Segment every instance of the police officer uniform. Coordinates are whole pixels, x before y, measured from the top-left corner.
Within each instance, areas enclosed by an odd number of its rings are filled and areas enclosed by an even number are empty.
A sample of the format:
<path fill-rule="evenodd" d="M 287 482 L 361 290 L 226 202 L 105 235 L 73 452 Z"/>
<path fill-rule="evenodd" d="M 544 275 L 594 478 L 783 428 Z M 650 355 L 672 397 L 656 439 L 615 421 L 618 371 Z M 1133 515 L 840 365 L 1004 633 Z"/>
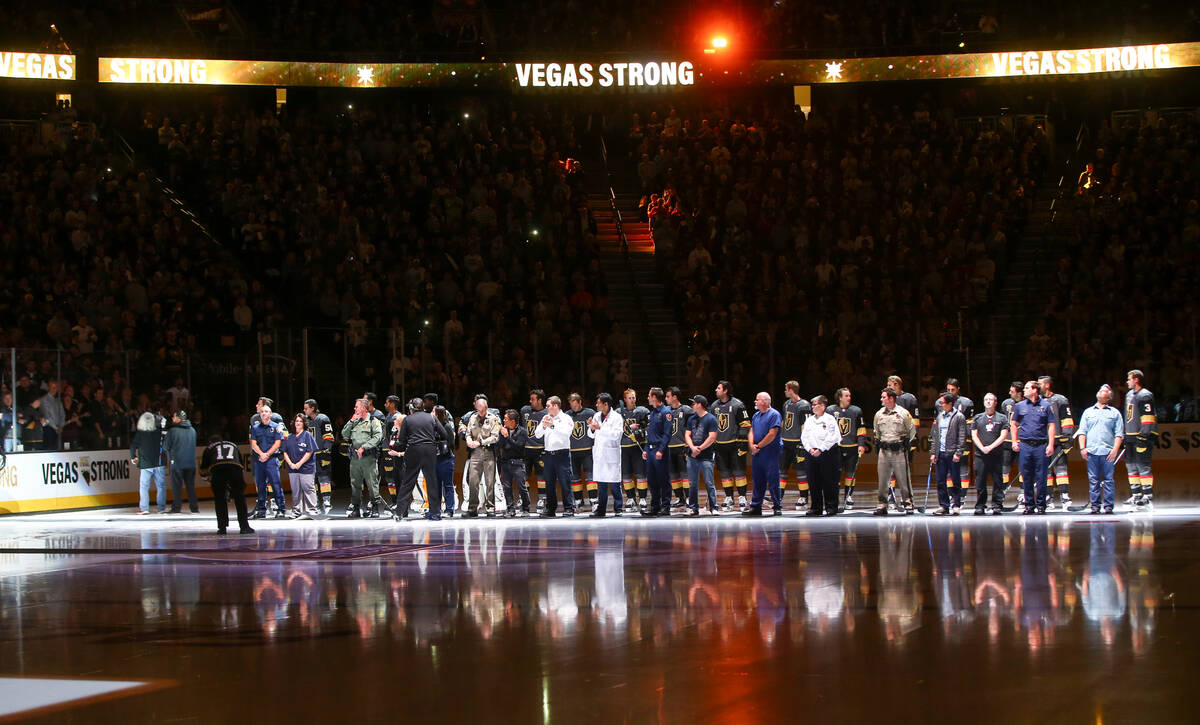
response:
<path fill-rule="evenodd" d="M 897 405 L 890 410 L 885 405 L 876 413 L 873 420 L 873 429 L 878 456 L 878 477 L 879 481 L 877 494 L 878 504 L 875 515 L 886 515 L 890 482 L 896 480 L 900 494 L 899 509 L 905 513 L 912 513 L 911 468 L 907 458 L 911 442 L 916 435 L 916 427 L 910 413 L 905 409 Z"/>
<path fill-rule="evenodd" d="M 681 404 L 671 409 L 671 436 L 669 446 L 669 466 L 672 492 L 677 506 L 688 507 L 688 485 L 687 462 L 688 450 L 686 442 L 687 420 L 694 414 L 690 407 Z"/>
<path fill-rule="evenodd" d="M 382 504 L 379 494 L 379 471 L 377 458 L 383 438 L 381 417 L 369 416 L 365 419 L 349 420 L 342 429 L 342 436 L 347 443 L 350 468 L 351 503 L 347 510 L 346 518 L 356 518 L 364 515 L 362 504 L 363 495 L 362 488 L 365 483 L 376 516 Z M 360 447 L 364 450 L 359 454 Z"/>
<path fill-rule="evenodd" d="M 915 432 L 908 451 L 907 456 L 910 472 L 914 456 L 918 445 L 920 424 L 920 415 L 916 397 L 912 393 L 906 392 L 901 392 L 897 394 L 896 405 L 909 412 L 913 422 Z M 894 488 L 895 479 L 889 485 Z"/>
<path fill-rule="evenodd" d="M 524 458 L 527 475 L 533 475 L 538 498 L 537 507 L 539 511 L 544 507 L 545 487 L 542 453 L 544 446 L 543 441 L 534 435 L 543 418 L 547 413 L 545 406 L 535 411 L 531 405 L 525 405 L 520 410 L 520 420 L 526 434 Z M 525 513 L 529 513 L 528 491 L 526 486 L 522 502 L 522 508 Z"/>
<path fill-rule="evenodd" d="M 465 427 L 465 437 L 468 443 L 474 442 L 479 445 L 474 448 L 469 448 L 464 495 L 468 500 L 468 516 L 478 515 L 479 499 L 479 489 L 483 487 L 483 503 L 486 516 L 490 518 L 495 515 L 495 456 L 493 448 L 500 438 L 499 430 L 501 423 L 498 417 L 489 410 L 485 410 L 484 416 L 480 416 L 477 412 L 472 412 Z"/>
<path fill-rule="evenodd" d="M 746 478 L 745 462 L 746 448 L 746 437 L 751 424 L 749 415 L 742 401 L 734 396 L 724 401 L 718 399 L 713 402 L 709 412 L 716 417 L 718 435 L 714 448 L 715 467 L 725 493 L 722 508 L 727 511 L 732 510 L 735 490 L 740 498 L 739 505 L 745 508 Z"/>
<path fill-rule="evenodd" d="M 647 408 L 639 405 L 632 409 L 622 405 L 617 411 L 623 419 L 624 434 L 621 441 L 622 467 L 622 483 L 625 493 L 627 506 L 631 505 L 644 506 L 648 484 L 646 478 L 646 465 L 643 456 L 649 412 Z M 634 492 L 636 485 L 636 496 Z"/>
<path fill-rule="evenodd" d="M 836 421 L 841 438 L 838 446 L 841 469 L 842 482 L 845 490 L 845 508 L 849 509 L 853 507 L 853 494 L 859 457 L 859 446 L 866 446 L 868 441 L 861 408 L 853 404 L 844 408 L 839 405 L 829 406 L 828 411 Z"/>
<path fill-rule="evenodd" d="M 1065 396 L 1057 392 L 1043 398 L 1053 409 L 1058 425 L 1056 440 L 1056 454 L 1061 451 L 1053 465 L 1047 472 L 1047 486 L 1056 488 L 1059 494 L 1062 510 L 1066 511 L 1071 503 L 1069 492 L 1069 474 L 1067 454 L 1072 448 L 1075 425 L 1070 404 Z M 1051 503 L 1052 494 L 1048 489 L 1047 506 Z"/>
<path fill-rule="evenodd" d="M 1150 505 L 1153 500 L 1153 477 L 1151 469 L 1151 459 L 1156 439 L 1158 435 L 1154 396 L 1148 389 L 1143 387 L 1136 390 L 1128 390 L 1125 399 L 1126 467 L 1131 490 L 1131 496 L 1129 503 L 1140 506 Z"/>
<path fill-rule="evenodd" d="M 789 400 L 783 404 L 783 423 L 781 432 L 782 444 L 779 465 L 782 488 L 786 491 L 789 469 L 794 469 L 796 473 L 799 497 L 796 503 L 796 510 L 802 510 L 808 506 L 809 490 L 807 475 L 806 452 L 801 442 L 801 435 L 803 424 L 812 413 L 811 403 L 801 397 L 794 402 Z"/>
<path fill-rule="evenodd" d="M 572 417 L 573 425 L 570 442 L 570 458 L 573 477 L 572 486 L 573 495 L 580 505 L 585 500 L 592 502 L 598 497 L 598 487 L 593 475 L 592 450 L 594 440 L 589 434 L 589 424 L 595 412 L 592 408 L 584 407 L 577 411 L 569 409 L 565 411 Z"/>
<path fill-rule="evenodd" d="M 669 407 L 661 404 L 650 411 L 648 418 L 646 451 L 646 470 L 650 497 L 649 508 L 641 513 L 645 516 L 669 516 L 671 499 L 669 471 L 669 447 L 672 431 L 672 414 Z"/>

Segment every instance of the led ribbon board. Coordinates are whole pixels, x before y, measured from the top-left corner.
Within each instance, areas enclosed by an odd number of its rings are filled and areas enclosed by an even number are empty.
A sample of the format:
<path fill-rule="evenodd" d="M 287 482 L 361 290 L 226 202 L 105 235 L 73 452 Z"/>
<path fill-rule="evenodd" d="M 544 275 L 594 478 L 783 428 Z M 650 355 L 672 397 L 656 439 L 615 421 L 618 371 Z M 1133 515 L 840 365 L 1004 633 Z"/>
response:
<path fill-rule="evenodd" d="M 733 82 L 743 85 L 779 85 L 973 78 L 1036 77 L 1158 70 L 1200 66 L 1200 43 L 1176 43 L 1085 49 L 1068 49 L 837 59 L 756 60 L 736 69 L 685 60 L 629 62 L 447 63 L 325 63 L 154 58 L 99 58 L 99 77 L 101 83 L 203 85 L 233 85 L 472 89 L 528 89 L 536 91 L 675 88 Z M 34 68 L 45 73 L 46 60 L 37 60 Z M 28 59 L 20 62 L 24 73 L 30 67 Z M 73 56 L 68 68 L 74 78 Z"/>
<path fill-rule="evenodd" d="M 76 60 L 74 55 L 34 52 L 0 51 L 0 78 L 29 79 L 76 80 Z"/>
<path fill-rule="evenodd" d="M 748 84 L 765 83 L 800 84 L 918 80 L 953 78 L 1037 77 L 1156 70 L 1199 66 L 1200 62 L 1200 43 L 1176 43 L 1084 49 L 1041 50 L 920 56 L 805 60 L 764 60 L 754 62 L 744 69 L 723 73 L 722 77 Z"/>

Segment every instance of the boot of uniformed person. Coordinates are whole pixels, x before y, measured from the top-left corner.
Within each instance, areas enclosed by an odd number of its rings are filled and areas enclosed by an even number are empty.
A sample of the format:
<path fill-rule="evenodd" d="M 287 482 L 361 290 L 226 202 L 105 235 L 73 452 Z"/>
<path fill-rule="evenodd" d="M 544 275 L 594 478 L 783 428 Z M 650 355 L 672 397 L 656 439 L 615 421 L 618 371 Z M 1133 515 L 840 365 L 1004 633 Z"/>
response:
<path fill-rule="evenodd" d="M 714 452 L 715 467 L 725 493 L 722 505 L 724 512 L 733 510 L 735 494 L 739 496 L 738 503 L 739 509 L 746 507 L 746 455 L 748 451 L 746 445 L 747 435 L 750 425 L 750 417 L 742 401 L 732 396 L 730 381 L 722 380 L 715 385 L 716 398 L 713 402 L 709 412 L 717 418 L 718 436 Z"/>
<path fill-rule="evenodd" d="M 1126 383 L 1129 388 L 1125 398 L 1125 421 L 1126 469 L 1132 494 L 1126 503 L 1142 508 L 1151 508 L 1153 500 L 1153 475 L 1151 469 L 1152 454 L 1158 434 L 1154 395 L 1143 386 L 1144 375 L 1141 370 L 1133 369 L 1127 373 Z"/>
<path fill-rule="evenodd" d="M 573 479 L 572 484 L 572 491 L 574 499 L 581 508 L 585 501 L 590 506 L 594 504 L 598 494 L 598 488 L 593 476 L 592 449 L 594 440 L 589 434 L 589 424 L 595 412 L 592 408 L 583 406 L 581 394 L 571 393 L 568 397 L 569 411 L 573 424 L 570 447 L 570 456 Z"/>
<path fill-rule="evenodd" d="M 647 408 L 637 405 L 637 396 L 634 390 L 626 389 L 623 394 L 623 404 L 618 411 L 623 420 L 624 434 L 621 441 L 622 467 L 622 482 L 625 495 L 626 510 L 635 512 L 644 507 L 647 488 L 645 462 L 643 457 L 645 437 L 645 430 L 649 413 Z"/>
<path fill-rule="evenodd" d="M 1072 410 L 1066 397 L 1053 391 L 1052 386 L 1053 382 L 1051 376 L 1041 376 L 1038 380 L 1042 399 L 1048 403 L 1054 411 L 1058 424 L 1055 445 L 1057 455 L 1047 469 L 1047 507 L 1051 506 L 1051 500 L 1054 489 L 1059 493 L 1061 510 L 1067 511 L 1072 502 L 1069 493 L 1069 472 L 1067 456 L 1072 447 L 1075 428 Z"/>
<path fill-rule="evenodd" d="M 878 474 L 877 507 L 873 515 L 886 516 L 888 511 L 888 498 L 891 491 L 899 491 L 898 511 L 903 514 L 913 514 L 910 467 L 907 456 L 912 438 L 916 436 L 916 428 L 910 413 L 905 409 L 897 405 L 897 397 L 894 389 L 886 388 L 881 391 L 881 408 L 874 416 L 873 427 L 878 453 Z M 893 489 L 890 485 L 893 480 L 897 484 Z"/>
<path fill-rule="evenodd" d="M 672 494 L 674 498 L 672 508 L 686 509 L 688 505 L 688 484 L 687 459 L 689 450 L 686 443 L 687 420 L 693 413 L 690 407 L 683 404 L 680 388 L 673 386 L 665 390 L 667 406 L 671 409 L 672 432 L 669 447 L 669 466 Z"/>
<path fill-rule="evenodd" d="M 968 425 L 975 453 L 975 479 L 977 496 L 974 515 L 983 515 L 987 513 L 987 485 L 990 478 L 992 485 L 992 501 L 991 512 L 995 515 L 1002 513 L 1005 490 L 1002 473 L 1003 451 L 1010 448 L 1008 437 L 1009 419 L 1005 414 L 997 410 L 997 400 L 995 394 L 988 392 L 984 398 L 985 411 L 975 416 Z"/>
<path fill-rule="evenodd" d="M 355 404 L 355 410 L 353 415 L 343 428 L 341 437 L 348 442 L 350 469 L 351 503 L 347 510 L 346 518 L 357 518 L 363 515 L 363 485 L 367 488 L 368 500 L 380 504 L 378 487 L 379 473 L 377 457 L 383 438 L 383 432 L 380 418 L 371 416 L 367 399 L 359 399 Z"/>
<path fill-rule="evenodd" d="M 520 409 L 521 422 L 526 434 L 524 460 L 527 474 L 533 478 L 537 500 L 536 509 L 539 513 L 544 509 L 545 497 L 544 465 L 542 459 L 543 441 L 534 435 L 537 428 L 546 413 L 545 405 L 546 395 L 543 389 L 534 389 L 529 392 L 529 404 Z M 522 509 L 525 514 L 530 513 L 530 503 L 527 490 L 522 499 Z"/>
<path fill-rule="evenodd" d="M 959 381 L 955 378 L 948 378 L 945 384 L 945 390 L 955 396 L 955 408 L 963 415 L 969 430 L 975 413 L 973 400 L 961 395 Z M 960 488 L 959 497 L 963 499 L 971 486 L 972 460 L 970 455 L 973 451 L 973 446 L 967 446 L 960 460 Z"/>
<path fill-rule="evenodd" d="M 799 495 L 795 505 L 796 510 L 801 511 L 808 507 L 809 487 L 807 476 L 806 453 L 800 439 L 803 425 L 812 412 L 811 404 L 799 395 L 799 382 L 792 380 L 785 383 L 785 400 L 783 408 L 783 424 L 781 433 L 782 445 L 779 465 L 782 489 L 786 493 L 789 471 L 795 470 Z"/>
<path fill-rule="evenodd" d="M 859 459 L 865 453 L 867 440 L 862 410 L 857 406 L 851 404 L 851 394 L 848 388 L 840 388 L 835 395 L 836 405 L 827 410 L 837 421 L 842 438 L 839 444 L 839 453 L 842 481 L 844 489 L 844 507 L 848 510 L 853 508 L 853 496 Z"/>
<path fill-rule="evenodd" d="M 318 450 L 314 453 L 315 479 L 323 513 L 327 515 L 331 513 L 332 449 L 334 445 L 334 434 L 330 418 L 319 411 L 317 403 L 314 399 L 307 399 L 303 405 L 304 413 L 308 421 L 308 428 L 317 442 Z"/>

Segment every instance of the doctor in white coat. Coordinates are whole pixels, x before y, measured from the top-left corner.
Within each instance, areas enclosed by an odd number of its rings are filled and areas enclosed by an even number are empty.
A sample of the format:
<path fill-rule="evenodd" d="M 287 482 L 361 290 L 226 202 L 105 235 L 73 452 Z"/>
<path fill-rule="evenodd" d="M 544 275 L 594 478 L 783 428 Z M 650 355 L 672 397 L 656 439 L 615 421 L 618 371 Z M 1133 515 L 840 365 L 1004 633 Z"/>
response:
<path fill-rule="evenodd" d="M 592 454 L 594 480 L 598 483 L 599 496 L 595 510 L 589 515 L 593 518 L 603 518 L 606 512 L 608 495 L 610 488 L 614 499 L 614 510 L 617 515 L 623 514 L 623 499 L 621 487 L 621 439 L 624 432 L 622 416 L 612 410 L 613 398 L 609 393 L 601 393 L 596 400 L 597 412 L 590 421 L 588 434 L 594 439 Z"/>

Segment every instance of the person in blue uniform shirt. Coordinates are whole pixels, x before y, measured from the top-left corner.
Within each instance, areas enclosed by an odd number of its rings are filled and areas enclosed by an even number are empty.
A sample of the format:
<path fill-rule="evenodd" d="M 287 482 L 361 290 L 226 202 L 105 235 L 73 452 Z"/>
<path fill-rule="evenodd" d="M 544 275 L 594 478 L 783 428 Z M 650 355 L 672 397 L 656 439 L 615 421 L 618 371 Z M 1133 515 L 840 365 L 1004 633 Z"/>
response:
<path fill-rule="evenodd" d="M 768 392 L 761 392 L 756 396 L 755 403 L 756 412 L 752 418 L 748 440 L 753 484 L 752 500 L 748 508 L 743 512 L 742 516 L 761 516 L 763 501 L 766 491 L 770 489 L 774 514 L 782 515 L 782 498 L 780 489 L 779 452 L 781 448 L 780 432 L 782 427 L 782 415 L 771 406 L 771 398 Z"/>
<path fill-rule="evenodd" d="M 663 388 L 655 387 L 648 391 L 648 400 L 650 407 L 647 426 L 647 444 L 643 456 L 646 463 L 646 471 L 650 497 L 649 507 L 641 513 L 648 517 L 670 516 L 671 495 L 669 469 L 669 448 L 672 432 L 672 411 L 665 403 Z"/>
<path fill-rule="evenodd" d="M 260 411 L 258 423 L 250 429 L 251 448 L 254 455 L 253 469 L 257 492 L 256 510 L 252 518 L 266 518 L 268 491 L 272 497 L 276 505 L 275 518 L 286 518 L 286 506 L 280 480 L 280 466 L 275 456 L 280 452 L 284 435 L 281 424 L 277 424 L 273 421 L 271 407 L 263 405 Z"/>
<path fill-rule="evenodd" d="M 1024 488 L 1024 514 L 1044 514 L 1046 509 L 1046 474 L 1049 458 L 1053 455 L 1057 423 L 1053 408 L 1047 401 L 1039 399 L 1040 389 L 1038 381 L 1027 381 L 1023 387 L 1025 399 L 1014 405 L 1010 426 L 1010 435 L 1013 440 L 1013 450 L 1018 456 L 1020 473 Z"/>

